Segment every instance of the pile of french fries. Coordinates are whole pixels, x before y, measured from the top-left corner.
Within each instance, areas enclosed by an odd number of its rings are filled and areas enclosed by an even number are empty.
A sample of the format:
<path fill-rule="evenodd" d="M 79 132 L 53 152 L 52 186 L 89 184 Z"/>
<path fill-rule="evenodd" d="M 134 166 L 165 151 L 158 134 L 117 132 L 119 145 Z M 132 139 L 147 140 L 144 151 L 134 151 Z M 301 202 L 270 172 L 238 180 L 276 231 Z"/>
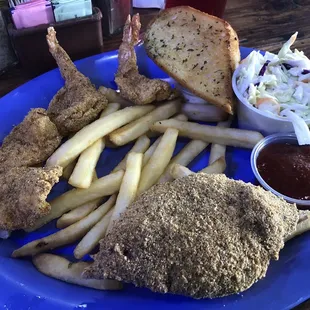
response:
<path fill-rule="evenodd" d="M 204 113 L 204 121 L 220 121 L 216 127 L 187 121 L 197 117 L 188 104 L 182 112 L 182 100 L 171 101 L 158 105 L 132 106 L 123 100 L 116 101 L 119 97 L 114 91 L 108 90 L 111 101 L 102 113 L 100 118 L 82 129 L 60 146 L 48 160 L 46 166 L 60 165 L 65 169 L 63 175 L 74 188 L 51 201 L 51 212 L 40 220 L 28 231 L 32 231 L 57 218 L 57 226 L 60 230 L 49 236 L 33 241 L 14 251 L 12 257 L 33 256 L 33 262 L 39 271 L 49 276 L 65 281 L 98 289 L 120 289 L 121 285 L 115 281 L 107 280 L 91 280 L 83 278 L 83 270 L 89 263 L 82 262 L 72 263 L 61 257 L 50 254 L 39 254 L 50 250 L 76 242 L 78 243 L 74 251 L 75 258 L 79 260 L 91 253 L 111 229 L 114 223 L 138 196 L 156 184 L 170 181 L 195 173 L 186 167 L 203 151 L 212 143 L 209 165 L 199 172 L 210 173 L 223 173 L 226 168 L 225 154 L 227 145 L 238 147 L 253 148 L 263 137 L 259 132 L 250 131 L 230 128 L 231 120 L 225 113 L 214 113 L 214 108 L 210 105 L 210 113 Z M 120 163 L 108 175 L 98 178 L 96 172 L 99 157 L 107 145 L 115 148 L 135 141 L 132 148 Z M 180 136 L 192 139 L 177 155 L 173 157 L 177 141 Z M 151 145 L 150 137 L 157 137 Z"/>

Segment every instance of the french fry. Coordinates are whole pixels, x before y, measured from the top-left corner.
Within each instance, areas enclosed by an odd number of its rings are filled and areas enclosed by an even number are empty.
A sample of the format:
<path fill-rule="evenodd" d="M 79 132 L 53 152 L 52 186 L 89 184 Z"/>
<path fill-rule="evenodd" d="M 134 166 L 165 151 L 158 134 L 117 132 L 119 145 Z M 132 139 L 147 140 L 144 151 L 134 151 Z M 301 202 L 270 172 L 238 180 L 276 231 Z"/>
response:
<path fill-rule="evenodd" d="M 111 114 L 105 117 L 101 118 L 86 126 L 78 132 L 70 139 L 60 146 L 51 156 L 47 161 L 46 166 L 50 167 L 53 166 L 60 166 L 65 167 L 87 148 L 99 139 L 107 135 L 118 128 L 134 120 L 139 118 L 153 110 L 155 107 L 151 105 L 147 105 L 143 106 L 139 106 L 129 107 Z"/>
<path fill-rule="evenodd" d="M 121 108 L 121 105 L 120 104 L 115 102 L 116 103 L 109 103 L 107 106 L 102 112 L 100 116 L 100 118 L 102 118 L 111 114 L 117 111 Z"/>
<path fill-rule="evenodd" d="M 226 168 L 226 161 L 224 156 L 219 158 L 210 165 L 198 172 L 202 172 L 208 174 L 219 174 L 224 173 L 224 172 Z"/>
<path fill-rule="evenodd" d="M 69 179 L 74 169 L 77 162 L 78 158 L 77 158 L 71 162 L 65 167 L 63 167 L 63 169 L 62 178 L 66 180 L 70 180 Z M 73 134 L 71 134 L 67 137 L 70 139 L 75 135 Z"/>
<path fill-rule="evenodd" d="M 121 97 L 120 93 L 110 88 L 107 88 L 102 86 L 100 87 L 99 88 L 99 92 L 100 92 L 105 95 L 105 96 L 108 100 L 109 103 L 119 103 L 123 108 L 126 107 L 132 106 L 135 104 Z"/>
<path fill-rule="evenodd" d="M 190 137 L 188 138 L 200 140 L 211 143 L 215 143 L 237 147 L 240 147 L 252 149 L 263 137 L 259 132 L 232 128 L 224 128 L 206 125 L 203 125 L 191 122 L 184 122 L 176 120 L 171 119 L 158 122 L 151 126 L 151 130 L 156 131 L 163 133 L 168 128 L 173 128 L 179 130 L 181 136 Z"/>
<path fill-rule="evenodd" d="M 94 227 L 90 230 L 89 231 L 78 244 L 74 250 L 74 254 L 75 258 L 80 259 L 84 257 L 85 255 L 90 253 L 98 244 L 101 239 L 103 239 L 106 234 L 111 218 L 113 211 L 114 208 L 112 208 Z"/>
<path fill-rule="evenodd" d="M 226 146 L 221 144 L 213 143 L 211 146 L 211 150 L 209 160 L 209 165 L 210 165 L 220 158 L 223 157 L 225 157 L 226 150 Z M 218 123 L 218 127 L 228 128 L 230 127 L 232 122 L 232 118 L 230 117 L 229 116 L 228 120 Z"/>
<path fill-rule="evenodd" d="M 182 107 L 182 112 L 187 116 L 189 120 L 199 121 L 212 122 L 216 122 L 223 121 L 227 119 L 228 115 L 225 111 L 213 105 L 209 104 L 199 104 L 185 103 Z"/>
<path fill-rule="evenodd" d="M 74 284 L 95 289 L 100 290 L 119 290 L 123 288 L 121 282 L 105 279 L 101 280 L 93 279 L 85 279 L 82 275 L 85 269 L 92 264 L 89 262 L 81 262 L 73 263 L 64 258 L 63 257 L 51 254 L 41 254 L 35 257 L 34 257 L 32 261 L 37 270 L 44 274 L 48 276 L 65 282 Z"/>
<path fill-rule="evenodd" d="M 104 138 L 99 139 L 89 147 L 81 153 L 81 154 L 68 182 L 72 186 L 85 189 L 90 187 L 92 180 L 93 174 L 100 156 L 105 147 Z"/>
<path fill-rule="evenodd" d="M 56 223 L 57 228 L 62 229 L 71 225 L 77 222 L 85 217 L 98 207 L 102 199 L 100 197 L 99 199 L 92 201 L 82 205 L 63 215 L 57 220 L 57 225 Z"/>
<path fill-rule="evenodd" d="M 177 114 L 176 116 L 172 117 L 172 119 L 176 119 L 182 121 L 188 121 L 188 117 L 186 115 L 182 114 Z M 150 130 L 145 134 L 150 138 L 156 137 L 160 136 L 160 133 L 154 131 L 150 131 Z"/>
<path fill-rule="evenodd" d="M 105 147 L 105 141 L 103 137 L 94 142 L 91 146 L 81 153 L 80 157 L 78 160 L 78 164 L 76 167 L 76 160 L 69 164 L 64 170 L 63 175 L 65 179 L 69 180 L 69 184 L 75 187 L 82 188 L 89 188 L 91 181 L 92 170 L 94 170 L 99 157 Z M 105 109 L 101 112 L 100 118 L 105 117 L 119 110 L 121 106 L 119 103 L 109 103 Z M 99 150 L 101 146 L 101 151 Z M 72 174 L 72 178 L 70 178 Z"/>
<path fill-rule="evenodd" d="M 160 177 L 167 167 L 172 157 L 175 148 L 178 135 L 178 130 L 174 129 L 168 128 L 165 132 L 153 154 L 147 163 L 144 167 L 141 174 L 141 178 L 139 184 L 138 191 L 137 195 L 139 195 L 148 189 L 156 183 Z"/>
<path fill-rule="evenodd" d="M 175 164 L 179 164 L 185 166 L 186 166 L 197 156 L 209 145 L 209 143 L 199 140 L 192 140 L 173 158 L 163 174 L 160 178 L 158 182 L 159 183 L 169 182 L 170 181 L 174 179 L 171 175 L 170 171 L 173 165 Z"/>
<path fill-rule="evenodd" d="M 112 102 L 107 105 L 107 106 L 102 112 L 100 116 L 100 118 L 106 117 L 107 116 L 117 111 L 121 108 L 121 106 L 120 104 L 115 102 Z M 117 146 L 112 143 L 111 142 L 106 136 L 105 141 L 105 146 L 111 148 L 116 148 Z"/>
<path fill-rule="evenodd" d="M 70 177 L 74 169 L 77 162 L 77 159 L 75 159 L 75 160 L 71 162 L 68 166 L 66 166 L 63 170 L 62 178 L 66 179 L 64 180 L 69 180 Z"/>
<path fill-rule="evenodd" d="M 171 118 L 174 119 L 182 121 L 188 121 L 188 117 L 184 114 L 180 114 L 182 113 L 178 114 L 175 116 Z"/>
<path fill-rule="evenodd" d="M 102 199 L 103 198 L 99 198 L 99 199 L 89 202 L 78 207 L 62 215 L 57 221 L 56 227 L 61 229 L 71 225 L 77 222 L 86 216 L 90 213 L 96 208 L 97 208 L 100 203 Z M 97 174 L 94 170 L 92 180 L 93 182 L 97 180 L 98 180 Z"/>
<path fill-rule="evenodd" d="M 113 224 L 119 217 L 133 201 L 136 197 L 138 189 L 141 174 L 143 154 L 139 153 L 129 153 L 126 163 L 126 168 L 124 176 L 121 184 L 119 193 L 117 198 L 116 203 L 111 219 L 108 229 L 109 231 Z"/>
<path fill-rule="evenodd" d="M 116 200 L 116 195 L 112 195 L 109 200 L 95 210 L 86 217 L 78 222 L 66 228 L 48 236 L 31 242 L 14 251 L 11 256 L 17 258 L 15 257 L 33 256 L 40 253 L 62 246 L 67 245 L 76 241 L 83 237 L 114 205 Z"/>
<path fill-rule="evenodd" d="M 155 122 L 161 120 L 166 119 L 173 115 L 177 113 L 180 108 L 180 100 L 178 99 L 173 101 L 168 102 L 157 107 L 157 108 L 146 115 L 113 132 L 109 136 L 110 140 L 115 144 L 120 146 L 128 143 L 136 139 L 140 136 L 147 133 L 149 130 L 151 125 Z"/>
<path fill-rule="evenodd" d="M 173 164 L 170 171 L 171 175 L 174 179 L 177 179 L 182 178 L 188 176 L 192 174 L 194 174 L 195 173 L 188 168 L 179 164 Z"/>
<path fill-rule="evenodd" d="M 95 181 L 98 180 L 98 178 L 96 170 L 93 172 L 92 181 L 93 182 Z"/>
<path fill-rule="evenodd" d="M 118 146 L 111 142 L 109 138 L 108 137 L 107 135 L 105 138 L 105 144 L 107 148 L 113 148 L 111 149 L 118 148 Z"/>
<path fill-rule="evenodd" d="M 156 139 L 146 152 L 144 154 L 143 158 L 142 167 L 144 167 L 148 162 L 152 156 L 154 152 L 158 146 L 162 138 L 162 136 L 161 136 L 157 139 Z"/>
<path fill-rule="evenodd" d="M 121 170 L 125 170 L 126 166 L 127 159 L 129 154 L 134 152 L 135 153 L 144 153 L 150 146 L 150 139 L 145 135 L 143 135 L 136 140 L 136 142 L 132 148 L 127 154 L 123 160 L 114 168 L 112 172 L 115 172 Z"/>
<path fill-rule="evenodd" d="M 120 103 L 112 102 L 113 103 L 109 103 L 105 109 L 102 112 L 100 116 L 100 118 L 106 117 L 107 116 L 119 110 L 121 107 Z M 106 148 L 107 147 L 111 148 L 118 147 L 112 143 L 111 142 L 106 136 L 105 141 Z"/>
<path fill-rule="evenodd" d="M 153 133 L 156 133 L 156 136 L 161 136 L 159 137 L 158 137 L 144 154 L 142 166 L 144 167 L 149 160 L 153 154 L 155 150 L 160 142 L 162 137 L 162 135 L 155 132 Z M 187 121 L 187 117 L 186 116 L 182 114 L 179 114 L 174 117 L 173 118 L 173 119 L 177 119 L 183 121 Z"/>
<path fill-rule="evenodd" d="M 51 206 L 51 211 L 45 216 L 38 220 L 34 226 L 29 228 L 27 231 L 33 231 L 41 227 L 45 224 L 59 217 L 65 213 L 76 208 L 81 205 L 94 200 L 117 193 L 119 190 L 124 173 L 125 172 L 121 170 L 117 172 L 103 177 L 92 183 L 88 189 L 73 189 L 56 198 L 50 202 Z"/>
<path fill-rule="evenodd" d="M 198 172 L 199 173 L 214 174 L 220 174 L 224 172 L 226 168 L 226 164 L 225 157 L 221 157 L 212 164 Z M 186 167 L 180 164 L 176 163 L 172 165 L 170 170 L 170 174 L 174 180 L 175 179 L 181 178 L 195 173 Z"/>

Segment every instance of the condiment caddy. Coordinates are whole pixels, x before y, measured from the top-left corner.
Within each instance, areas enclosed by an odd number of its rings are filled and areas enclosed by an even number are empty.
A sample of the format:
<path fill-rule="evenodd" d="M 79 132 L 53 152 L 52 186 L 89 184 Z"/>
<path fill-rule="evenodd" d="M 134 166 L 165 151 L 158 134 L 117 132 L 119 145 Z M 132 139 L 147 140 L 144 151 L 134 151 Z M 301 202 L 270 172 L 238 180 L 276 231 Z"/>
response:
<path fill-rule="evenodd" d="M 55 22 L 69 20 L 77 18 L 84 17 L 92 15 L 92 4 L 91 0 L 8 0 L 12 17 L 16 29 L 20 29 L 33 27 L 44 24 L 49 24 Z"/>
<path fill-rule="evenodd" d="M 47 29 L 50 25 L 55 28 L 60 42 L 72 57 L 73 61 L 103 52 L 102 19 L 102 12 L 94 6 L 92 15 L 58 22 L 54 21 L 50 23 L 27 28 L 17 29 L 13 22 L 11 13 L 8 9 L 3 11 L 7 28 L 11 43 L 25 74 L 31 78 L 36 76 L 56 67 L 56 63 L 50 54 L 45 39 Z"/>

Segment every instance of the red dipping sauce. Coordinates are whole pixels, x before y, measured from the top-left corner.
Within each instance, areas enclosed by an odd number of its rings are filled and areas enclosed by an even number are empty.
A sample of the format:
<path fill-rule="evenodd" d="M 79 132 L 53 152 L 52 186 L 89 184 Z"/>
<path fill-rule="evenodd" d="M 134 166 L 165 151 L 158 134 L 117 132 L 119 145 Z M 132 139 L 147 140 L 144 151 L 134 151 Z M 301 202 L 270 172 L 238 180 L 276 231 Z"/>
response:
<path fill-rule="evenodd" d="M 190 6 L 194 8 L 209 14 L 222 18 L 223 16 L 227 0 L 166 0 L 166 3 L 165 8 L 167 8 L 184 5 L 185 6 Z"/>
<path fill-rule="evenodd" d="M 270 187 L 282 194 L 289 197 L 302 200 L 310 200 L 310 145 L 299 146 L 286 143 L 277 143 L 268 145 L 259 153 L 257 160 L 257 168 L 261 176 Z"/>

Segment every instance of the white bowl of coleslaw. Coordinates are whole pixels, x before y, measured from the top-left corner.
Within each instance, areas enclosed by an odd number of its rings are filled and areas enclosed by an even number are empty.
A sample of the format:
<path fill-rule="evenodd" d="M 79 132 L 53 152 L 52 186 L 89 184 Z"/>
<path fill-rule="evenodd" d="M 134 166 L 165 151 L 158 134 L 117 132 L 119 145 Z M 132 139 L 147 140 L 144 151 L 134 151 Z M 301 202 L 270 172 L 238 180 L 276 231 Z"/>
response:
<path fill-rule="evenodd" d="M 235 71 L 232 80 L 232 87 L 239 101 L 238 108 L 238 119 L 240 128 L 260 131 L 263 135 L 268 135 L 276 133 L 291 132 L 295 131 L 300 143 L 303 145 L 302 136 L 310 136 L 308 126 L 310 123 L 310 60 L 301 52 L 297 50 L 291 51 L 291 45 L 296 41 L 297 33 L 295 33 L 283 46 L 277 55 L 267 52 L 263 55 L 257 51 L 253 51 L 248 57 L 244 59 Z"/>

